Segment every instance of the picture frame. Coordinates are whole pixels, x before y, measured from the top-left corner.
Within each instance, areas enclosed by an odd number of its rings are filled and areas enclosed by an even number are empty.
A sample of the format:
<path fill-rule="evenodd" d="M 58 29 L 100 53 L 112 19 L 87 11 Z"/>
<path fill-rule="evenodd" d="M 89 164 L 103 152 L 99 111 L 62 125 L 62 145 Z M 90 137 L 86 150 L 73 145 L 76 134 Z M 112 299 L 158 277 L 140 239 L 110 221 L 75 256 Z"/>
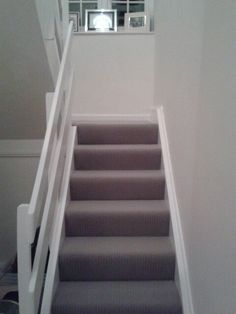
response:
<path fill-rule="evenodd" d="M 136 12 L 134 13 L 126 13 L 125 16 L 125 31 L 132 32 L 149 32 L 150 30 L 150 19 L 149 14 L 148 14 L 145 12 Z"/>
<path fill-rule="evenodd" d="M 79 24 L 80 16 L 80 12 L 69 12 L 69 22 L 71 22 L 72 20 L 73 24 L 73 32 L 77 33 L 78 31 L 79 33 Z"/>
<path fill-rule="evenodd" d="M 117 10 L 107 10 L 101 9 L 103 10 L 86 10 L 85 21 L 85 31 L 88 32 L 116 32 L 117 30 Z"/>

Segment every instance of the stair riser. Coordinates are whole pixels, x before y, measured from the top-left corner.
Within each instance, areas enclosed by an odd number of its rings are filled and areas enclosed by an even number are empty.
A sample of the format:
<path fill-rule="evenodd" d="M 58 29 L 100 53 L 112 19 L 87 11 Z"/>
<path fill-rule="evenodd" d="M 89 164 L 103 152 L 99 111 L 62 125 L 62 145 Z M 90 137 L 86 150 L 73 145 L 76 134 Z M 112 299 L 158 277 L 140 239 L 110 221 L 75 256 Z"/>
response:
<path fill-rule="evenodd" d="M 81 282 L 61 282 L 58 290 L 56 294 L 56 301 L 53 305 L 52 310 L 52 314 L 137 314 L 182 314 L 180 299 L 177 289 L 173 283 L 168 281 L 146 281 L 138 282 L 116 281 L 112 282 L 108 281 L 104 282 L 99 281 L 91 282 L 79 281 Z"/>
<path fill-rule="evenodd" d="M 130 150 L 131 151 L 123 150 L 118 151 L 116 150 L 111 151 L 107 150 L 102 150 L 82 149 L 76 148 L 74 156 L 75 165 L 75 169 L 80 170 L 137 170 L 156 169 L 160 169 L 161 159 L 161 151 L 157 149 L 153 150 L 144 150 L 140 151 Z"/>
<path fill-rule="evenodd" d="M 125 125 L 119 124 L 89 125 L 85 125 L 87 124 L 78 126 L 78 144 L 156 144 L 158 141 L 158 129 L 157 125 Z"/>
<path fill-rule="evenodd" d="M 68 256 L 61 256 L 59 260 L 60 270 L 60 279 L 63 281 L 67 281 L 84 280 L 89 281 L 124 280 L 174 280 L 175 264 L 175 259 L 174 255 L 170 256 L 144 256 L 140 255 L 132 256 L 126 256 L 124 255 L 120 256 L 114 255 L 109 257 L 102 255 L 98 256 L 74 255 Z"/>
<path fill-rule="evenodd" d="M 114 177 L 88 178 L 84 177 L 72 176 L 70 183 L 71 199 L 74 200 L 149 200 L 159 200 L 164 199 L 165 189 L 165 178 L 160 176 L 156 177 L 138 177 L 134 178 L 132 177 L 118 178 Z"/>
<path fill-rule="evenodd" d="M 111 215 L 111 213 L 99 213 L 91 215 L 91 214 L 82 213 L 66 214 L 65 218 L 66 230 L 66 235 L 69 236 L 168 236 L 169 232 L 169 212 L 146 214 L 133 214 L 119 213 Z"/>
<path fill-rule="evenodd" d="M 131 304 L 132 305 L 122 305 L 122 300 L 119 305 L 115 306 L 108 303 L 107 305 L 99 306 L 95 305 L 91 306 L 87 306 L 87 307 L 70 304 L 68 299 L 68 304 L 63 308 L 54 306 L 52 310 L 52 314 L 109 314 L 182 314 L 182 310 L 180 306 L 176 307 L 167 305 L 164 307 L 159 306 L 155 304 L 155 305 L 144 304 L 136 306 Z"/>

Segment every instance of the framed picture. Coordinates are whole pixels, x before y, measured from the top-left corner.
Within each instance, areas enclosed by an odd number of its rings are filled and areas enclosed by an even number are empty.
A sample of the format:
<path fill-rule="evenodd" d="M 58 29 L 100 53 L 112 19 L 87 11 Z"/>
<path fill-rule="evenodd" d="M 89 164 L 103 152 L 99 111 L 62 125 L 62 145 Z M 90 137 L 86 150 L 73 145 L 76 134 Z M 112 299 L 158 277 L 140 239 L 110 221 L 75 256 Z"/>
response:
<path fill-rule="evenodd" d="M 148 14 L 144 12 L 137 12 L 135 13 L 126 13 L 125 16 L 125 29 L 126 31 L 141 32 L 146 32 L 150 31 L 150 19 Z"/>
<path fill-rule="evenodd" d="M 80 13 L 78 12 L 70 12 L 69 15 L 69 22 L 71 22 L 72 20 L 73 24 L 73 32 L 78 32 L 79 30 L 79 21 Z"/>
<path fill-rule="evenodd" d="M 117 30 L 117 10 L 86 10 L 85 21 L 85 31 L 98 32 L 116 32 Z"/>

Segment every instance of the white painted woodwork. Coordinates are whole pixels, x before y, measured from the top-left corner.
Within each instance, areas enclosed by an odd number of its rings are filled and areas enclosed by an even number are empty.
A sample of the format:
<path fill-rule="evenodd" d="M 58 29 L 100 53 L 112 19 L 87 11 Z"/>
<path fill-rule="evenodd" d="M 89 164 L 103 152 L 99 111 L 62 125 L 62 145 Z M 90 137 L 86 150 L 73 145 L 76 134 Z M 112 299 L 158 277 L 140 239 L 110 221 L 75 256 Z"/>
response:
<path fill-rule="evenodd" d="M 168 137 L 165 121 L 164 111 L 163 107 L 157 107 L 157 114 L 159 129 L 159 135 L 161 143 L 163 159 L 163 163 L 165 172 L 166 182 L 169 204 L 170 208 L 171 220 L 173 234 L 176 254 L 177 262 L 178 274 L 182 299 L 183 307 L 184 314 L 194 314 L 193 304 L 192 299 L 192 295 L 190 283 L 189 273 L 186 255 L 182 228 L 180 216 L 180 212 L 177 197 L 175 185 L 169 146 Z"/>
<path fill-rule="evenodd" d="M 71 63 L 72 22 L 69 27 L 55 92 L 47 97 L 47 108 L 49 113 L 46 132 L 35 182 L 30 203 L 28 206 L 24 206 L 22 211 L 22 204 L 18 208 L 17 235 L 18 241 L 18 249 L 20 304 L 20 314 L 37 314 L 40 309 L 40 301 L 44 285 L 44 272 L 46 264 L 48 251 L 50 245 L 53 238 L 52 233 L 55 227 L 55 209 L 64 210 L 62 201 L 64 200 L 67 189 L 61 178 L 68 177 L 68 164 L 72 154 L 70 138 L 72 130 L 71 121 L 71 93 L 73 81 L 73 73 Z M 36 231 L 40 225 L 40 229 L 34 262 L 31 268 L 31 244 L 34 240 Z M 56 257 L 50 253 L 50 260 Z"/>

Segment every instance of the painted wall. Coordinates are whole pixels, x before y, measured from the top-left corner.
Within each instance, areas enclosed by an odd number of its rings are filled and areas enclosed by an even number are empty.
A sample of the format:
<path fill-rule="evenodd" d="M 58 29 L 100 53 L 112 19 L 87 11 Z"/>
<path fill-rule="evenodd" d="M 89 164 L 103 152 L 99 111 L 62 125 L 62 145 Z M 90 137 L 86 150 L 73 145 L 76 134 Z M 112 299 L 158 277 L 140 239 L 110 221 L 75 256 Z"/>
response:
<path fill-rule="evenodd" d="M 42 35 L 46 51 L 48 61 L 52 75 L 54 85 L 56 85 L 58 73 L 59 73 L 60 62 L 63 50 L 63 46 L 66 39 L 68 28 L 69 23 L 68 14 L 68 0 L 49 0 L 35 0 L 38 15 L 38 19 L 40 24 Z"/>
<path fill-rule="evenodd" d="M 235 24 L 236 10 L 236 3 L 232 0 L 215 0 L 195 1 L 183 0 L 176 2 L 165 0 L 160 0 L 156 5 L 156 13 L 159 32 L 156 38 L 156 103 L 164 105 L 167 127 L 179 204 L 189 268 L 195 310 L 195 314 L 234 314 L 236 307 L 235 291 L 236 283 L 235 261 L 236 257 L 236 214 L 235 205 L 236 179 L 235 142 L 236 128 L 235 123 L 236 109 L 235 105 L 236 97 L 236 60 L 235 56 L 236 46 L 236 28 Z"/>
<path fill-rule="evenodd" d="M 101 35 L 84 34 L 74 36 L 73 54 L 73 58 L 75 74 L 75 83 L 77 87 L 73 96 L 73 114 L 139 114 L 146 113 L 149 108 L 153 106 L 154 68 L 154 43 L 155 39 L 153 34 L 145 35 L 140 34 L 136 35 L 113 34 Z"/>
<path fill-rule="evenodd" d="M 53 84 L 41 32 L 34 1 L 28 0 L 1 0 L 0 3 L 0 97 L 0 139 L 35 139 L 43 137 L 45 128 L 45 93 L 53 90 Z"/>
<path fill-rule="evenodd" d="M 42 141 L 38 140 L 0 140 L 0 176 L 1 180 L 0 189 L 0 263 L 0 273 L 2 272 L 16 254 L 16 222 L 17 206 L 22 203 L 29 203 L 38 164 Z"/>
<path fill-rule="evenodd" d="M 54 89 L 53 82 L 49 66 L 36 9 L 35 1 L 29 0 L 1 0 L 0 3 L 0 179 L 0 272 L 9 262 L 16 252 L 16 209 L 19 204 L 23 202 L 29 202 L 32 188 L 37 167 L 40 149 L 41 146 L 37 148 L 37 153 L 35 156 L 35 140 L 29 142 L 29 139 L 38 139 L 43 138 L 46 126 L 45 105 L 45 93 Z M 27 138 L 26 142 L 21 140 Z"/>
<path fill-rule="evenodd" d="M 206 4 L 202 70 L 201 77 L 201 85 L 200 104 L 198 112 L 198 126 L 196 148 L 196 165 L 194 179 L 193 208 L 192 213 L 194 222 L 192 231 L 193 255 L 189 262 L 192 269 L 193 289 L 195 300 L 196 313 L 207 313 L 211 314 L 220 313 L 234 314 L 236 310 L 236 300 L 235 296 L 236 280 L 235 262 L 236 258 L 236 192 L 236 147 L 235 143 L 236 131 L 235 119 L 236 115 L 236 60 L 235 56 L 236 48 L 236 2 L 232 0 L 221 1 L 217 0 L 207 0 Z"/>

